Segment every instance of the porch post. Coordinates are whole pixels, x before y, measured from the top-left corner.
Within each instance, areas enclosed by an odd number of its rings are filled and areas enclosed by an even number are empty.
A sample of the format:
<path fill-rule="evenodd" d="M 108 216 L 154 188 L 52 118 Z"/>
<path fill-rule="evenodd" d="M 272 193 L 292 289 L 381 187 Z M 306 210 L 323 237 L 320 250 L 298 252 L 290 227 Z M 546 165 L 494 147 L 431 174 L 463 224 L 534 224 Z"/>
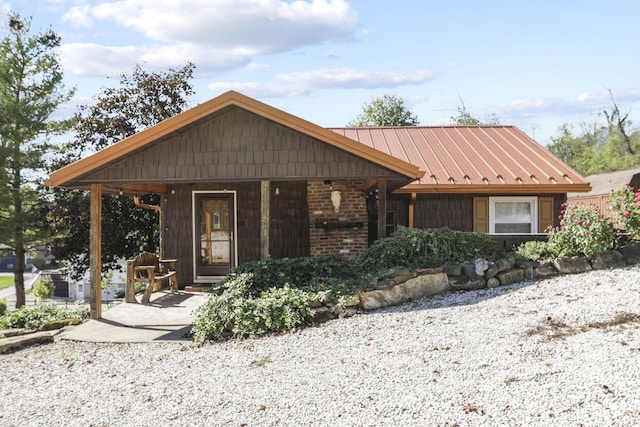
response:
<path fill-rule="evenodd" d="M 380 239 L 386 237 L 386 222 L 387 200 L 387 183 L 386 179 L 379 179 L 378 182 L 378 234 L 377 238 Z"/>
<path fill-rule="evenodd" d="M 90 188 L 90 246 L 89 250 L 90 264 L 89 268 L 90 274 L 90 318 L 94 319 L 98 319 L 102 317 L 101 283 L 101 270 L 102 266 L 101 259 L 102 233 L 102 186 L 98 184 L 92 184 Z"/>
<path fill-rule="evenodd" d="M 413 192 L 415 193 L 411 193 L 410 198 L 408 214 L 408 227 L 410 228 L 414 228 L 415 226 L 415 202 L 417 197 L 417 193 Z"/>
<path fill-rule="evenodd" d="M 264 260 L 269 258 L 269 240 L 270 210 L 270 181 L 264 180 L 261 183 L 261 223 L 260 246 L 260 258 Z"/>

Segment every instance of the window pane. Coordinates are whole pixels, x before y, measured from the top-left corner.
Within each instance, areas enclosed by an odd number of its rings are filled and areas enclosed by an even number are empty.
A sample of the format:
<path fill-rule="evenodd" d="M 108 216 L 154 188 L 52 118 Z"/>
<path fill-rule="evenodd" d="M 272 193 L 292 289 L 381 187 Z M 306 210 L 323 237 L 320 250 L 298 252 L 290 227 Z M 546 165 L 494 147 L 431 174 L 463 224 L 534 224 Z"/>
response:
<path fill-rule="evenodd" d="M 531 224 L 532 220 L 531 209 L 531 202 L 495 202 L 495 215 L 496 233 L 497 229 L 498 223 L 508 223 Z"/>

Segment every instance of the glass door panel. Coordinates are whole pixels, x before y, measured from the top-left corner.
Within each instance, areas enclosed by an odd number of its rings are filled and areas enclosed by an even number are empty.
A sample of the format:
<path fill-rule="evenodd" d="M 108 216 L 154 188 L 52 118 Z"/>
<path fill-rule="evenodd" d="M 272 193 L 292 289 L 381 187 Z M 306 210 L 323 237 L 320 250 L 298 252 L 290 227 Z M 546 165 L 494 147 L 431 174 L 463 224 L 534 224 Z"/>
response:
<path fill-rule="evenodd" d="M 233 265 L 234 257 L 234 210 L 232 194 L 204 194 L 197 195 L 195 207 L 198 211 L 197 219 L 199 223 L 199 235 L 196 250 L 200 254 L 199 260 L 196 264 L 196 276 L 223 276 L 228 274 Z"/>

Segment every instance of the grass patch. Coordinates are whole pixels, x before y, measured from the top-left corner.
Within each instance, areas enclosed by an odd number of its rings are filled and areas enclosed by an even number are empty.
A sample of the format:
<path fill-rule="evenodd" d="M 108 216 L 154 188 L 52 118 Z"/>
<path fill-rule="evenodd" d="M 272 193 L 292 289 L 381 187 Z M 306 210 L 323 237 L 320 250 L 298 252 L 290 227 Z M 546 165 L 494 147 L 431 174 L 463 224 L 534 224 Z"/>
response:
<path fill-rule="evenodd" d="M 10 276 L 0 276 L 0 289 L 1 289 L 13 286 L 14 284 L 14 276 L 12 275 Z"/>

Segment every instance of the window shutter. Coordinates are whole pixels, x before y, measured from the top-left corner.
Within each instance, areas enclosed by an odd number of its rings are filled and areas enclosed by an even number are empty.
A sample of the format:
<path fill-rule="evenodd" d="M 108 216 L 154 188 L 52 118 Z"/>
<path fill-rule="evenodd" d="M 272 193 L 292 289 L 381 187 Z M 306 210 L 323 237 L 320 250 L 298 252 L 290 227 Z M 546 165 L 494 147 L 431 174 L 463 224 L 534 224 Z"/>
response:
<path fill-rule="evenodd" d="M 478 232 L 489 233 L 489 197 L 473 197 L 473 231 Z"/>
<path fill-rule="evenodd" d="M 538 233 L 545 233 L 549 226 L 554 227 L 554 201 L 553 197 L 538 197 Z"/>

